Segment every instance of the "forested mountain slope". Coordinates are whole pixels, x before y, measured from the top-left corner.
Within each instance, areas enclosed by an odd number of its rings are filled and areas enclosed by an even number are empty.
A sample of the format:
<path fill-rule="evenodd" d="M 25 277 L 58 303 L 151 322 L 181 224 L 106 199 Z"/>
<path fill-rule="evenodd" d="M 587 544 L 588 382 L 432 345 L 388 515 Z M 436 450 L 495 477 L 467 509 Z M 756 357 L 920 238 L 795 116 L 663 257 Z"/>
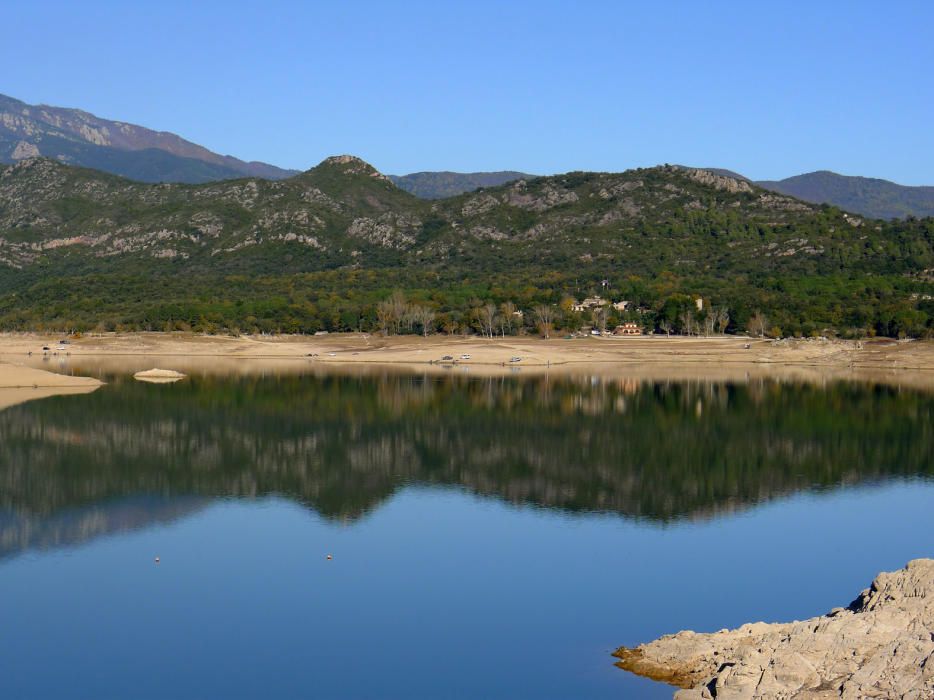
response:
<path fill-rule="evenodd" d="M 763 310 L 786 332 L 808 332 L 824 325 L 923 334 L 934 315 L 926 305 L 934 262 L 934 221 L 875 222 L 764 190 L 747 182 L 701 170 L 667 166 L 616 173 L 575 173 L 524 180 L 443 200 L 427 201 L 408 194 L 359 158 L 338 155 L 299 175 L 278 182 L 254 178 L 197 185 L 143 184 L 43 159 L 29 159 L 0 171 L 0 324 L 6 327 L 189 327 L 205 329 L 338 330 L 374 327 L 377 302 L 398 288 L 436 310 L 438 328 L 464 328 L 476 304 L 512 301 L 522 308 L 595 292 L 634 301 L 646 326 L 679 314 L 695 294 L 731 309 L 732 328 L 741 328 L 753 310 Z"/>

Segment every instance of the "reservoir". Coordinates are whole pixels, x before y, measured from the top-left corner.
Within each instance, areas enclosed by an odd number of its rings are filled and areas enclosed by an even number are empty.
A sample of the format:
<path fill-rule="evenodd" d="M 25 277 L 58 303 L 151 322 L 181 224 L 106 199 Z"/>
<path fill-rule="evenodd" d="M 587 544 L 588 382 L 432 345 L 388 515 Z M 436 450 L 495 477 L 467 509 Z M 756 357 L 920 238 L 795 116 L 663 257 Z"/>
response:
<path fill-rule="evenodd" d="M 146 384 L 127 374 L 105 374 L 106 385 L 91 393 L 29 401 L 0 410 L 0 697 L 137 698 L 669 698 L 675 690 L 615 669 L 611 651 L 683 629 L 710 631 L 755 620 L 782 621 L 810 617 L 847 604 L 877 574 L 934 553 L 934 396 L 898 387 L 853 383 L 806 384 L 757 379 L 746 383 L 639 381 L 625 378 L 424 376 L 386 371 L 363 377 L 302 372 L 231 377 L 194 374 L 176 383 Z"/>

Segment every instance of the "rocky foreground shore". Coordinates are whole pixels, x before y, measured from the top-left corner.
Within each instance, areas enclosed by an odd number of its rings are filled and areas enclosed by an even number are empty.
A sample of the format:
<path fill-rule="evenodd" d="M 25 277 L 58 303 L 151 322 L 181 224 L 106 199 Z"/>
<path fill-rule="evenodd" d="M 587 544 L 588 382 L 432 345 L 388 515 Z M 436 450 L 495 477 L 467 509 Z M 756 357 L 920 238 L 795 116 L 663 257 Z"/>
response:
<path fill-rule="evenodd" d="M 867 698 L 934 699 L 934 559 L 911 560 L 905 569 L 880 575 L 846 608 L 836 608 L 825 615 L 798 622 L 772 624 L 754 623 L 706 635 L 685 631 L 633 648 L 620 647 L 615 653 L 622 669 L 684 688 L 675 693 L 675 700 L 726 699 L 732 700 L 779 699 L 812 700 L 828 698 L 862 699 Z"/>

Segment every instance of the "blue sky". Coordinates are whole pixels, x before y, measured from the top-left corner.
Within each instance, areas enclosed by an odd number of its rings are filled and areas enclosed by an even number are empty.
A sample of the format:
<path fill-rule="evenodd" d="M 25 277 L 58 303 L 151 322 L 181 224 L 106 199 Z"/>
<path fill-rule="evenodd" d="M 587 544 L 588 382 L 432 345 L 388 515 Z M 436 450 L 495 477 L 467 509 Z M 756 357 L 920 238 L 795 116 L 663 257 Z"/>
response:
<path fill-rule="evenodd" d="M 547 2 L 260 2 L 33 2 L 6 4 L 0 92 L 27 101 L 82 108 L 102 116 L 177 133 L 219 152 L 304 169 L 335 153 L 356 153 L 387 173 L 445 169 L 464 171 L 514 169 L 543 174 L 573 170 L 617 170 L 666 162 L 731 168 L 759 180 L 821 169 L 934 186 L 934 2 Z"/>

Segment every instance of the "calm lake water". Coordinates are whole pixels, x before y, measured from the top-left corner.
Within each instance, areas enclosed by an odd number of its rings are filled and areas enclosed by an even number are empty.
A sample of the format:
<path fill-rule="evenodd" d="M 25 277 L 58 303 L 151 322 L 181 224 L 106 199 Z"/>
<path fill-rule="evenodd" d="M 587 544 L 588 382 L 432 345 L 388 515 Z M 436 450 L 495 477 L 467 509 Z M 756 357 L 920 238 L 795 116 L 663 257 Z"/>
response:
<path fill-rule="evenodd" d="M 615 669 L 610 651 L 682 629 L 713 630 L 752 621 L 809 617 L 848 603 L 881 570 L 900 568 L 911 558 L 934 555 L 934 396 L 866 385 L 719 384 L 547 379 L 387 376 L 365 378 L 296 376 L 226 379 L 193 376 L 174 385 L 146 385 L 117 375 L 95 393 L 30 402 L 0 412 L 0 698 L 670 698 L 673 690 Z"/>

